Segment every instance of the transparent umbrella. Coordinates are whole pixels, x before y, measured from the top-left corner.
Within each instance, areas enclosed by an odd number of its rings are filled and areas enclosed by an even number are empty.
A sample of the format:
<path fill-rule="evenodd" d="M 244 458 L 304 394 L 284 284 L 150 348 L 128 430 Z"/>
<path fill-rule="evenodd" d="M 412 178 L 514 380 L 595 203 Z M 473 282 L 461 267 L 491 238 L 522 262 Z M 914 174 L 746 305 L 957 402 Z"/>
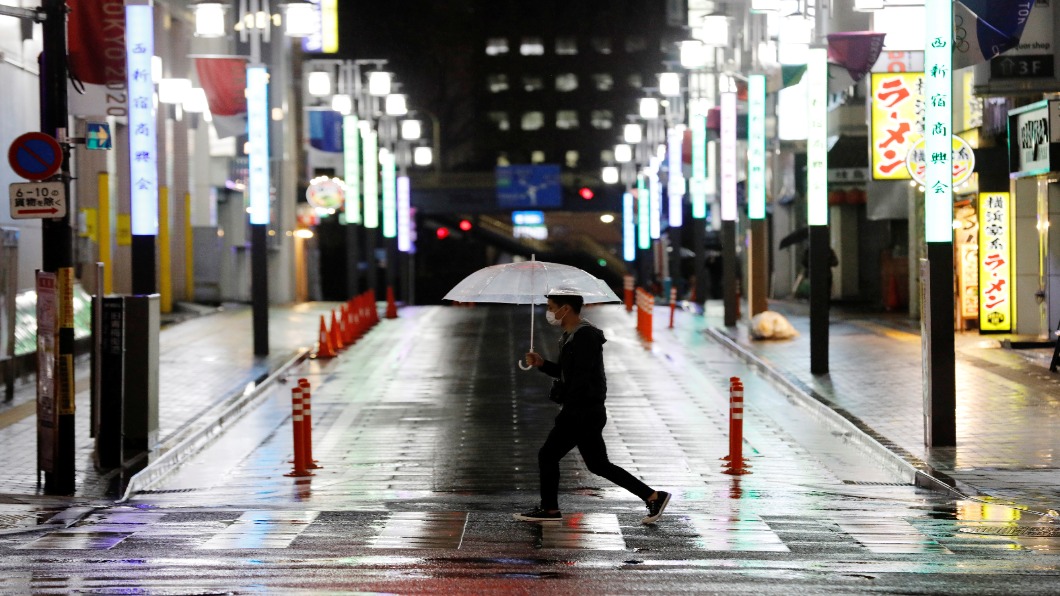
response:
<path fill-rule="evenodd" d="M 490 266 L 474 272 L 459 283 L 445 295 L 444 299 L 461 302 L 475 302 L 536 305 L 547 303 L 546 295 L 581 295 L 585 304 L 619 302 L 618 296 L 601 280 L 579 268 L 556 263 L 532 260 L 528 261 Z M 533 352 L 533 327 L 534 311 L 531 305 L 531 325 L 530 348 Z M 519 366 L 524 370 L 530 369 L 520 361 Z"/>

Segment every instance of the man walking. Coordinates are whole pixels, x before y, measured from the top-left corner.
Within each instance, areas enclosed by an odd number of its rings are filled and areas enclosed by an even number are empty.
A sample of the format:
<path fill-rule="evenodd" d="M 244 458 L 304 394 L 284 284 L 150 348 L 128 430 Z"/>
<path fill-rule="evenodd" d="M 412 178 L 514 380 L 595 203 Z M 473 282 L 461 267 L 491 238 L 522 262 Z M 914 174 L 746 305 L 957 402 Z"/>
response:
<path fill-rule="evenodd" d="M 560 521 L 562 517 L 558 504 L 559 462 L 572 448 L 577 447 L 590 471 L 622 487 L 646 502 L 648 514 L 641 522 L 645 524 L 652 524 L 662 515 L 672 495 L 663 491 L 655 491 L 625 470 L 609 461 L 602 435 L 606 420 L 605 400 L 606 384 L 602 347 L 606 340 L 602 331 L 580 317 L 583 300 L 580 295 L 556 290 L 548 294 L 546 318 L 551 325 L 560 326 L 565 330 L 560 339 L 560 354 L 557 362 L 548 361 L 536 352 L 526 353 L 526 362 L 555 379 L 549 398 L 563 406 L 547 439 L 538 453 L 541 502 L 539 507 L 525 513 L 513 515 L 519 521 Z"/>

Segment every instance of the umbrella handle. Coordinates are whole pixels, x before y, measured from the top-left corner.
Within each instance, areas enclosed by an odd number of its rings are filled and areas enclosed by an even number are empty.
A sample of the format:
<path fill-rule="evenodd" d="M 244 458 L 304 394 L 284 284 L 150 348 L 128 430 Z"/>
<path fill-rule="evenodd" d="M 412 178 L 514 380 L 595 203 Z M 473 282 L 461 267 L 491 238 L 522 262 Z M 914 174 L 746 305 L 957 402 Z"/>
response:
<path fill-rule="evenodd" d="M 524 365 L 524 361 L 520 360 L 516 362 L 521 370 L 528 371 L 530 370 L 534 367 L 530 365 Z"/>

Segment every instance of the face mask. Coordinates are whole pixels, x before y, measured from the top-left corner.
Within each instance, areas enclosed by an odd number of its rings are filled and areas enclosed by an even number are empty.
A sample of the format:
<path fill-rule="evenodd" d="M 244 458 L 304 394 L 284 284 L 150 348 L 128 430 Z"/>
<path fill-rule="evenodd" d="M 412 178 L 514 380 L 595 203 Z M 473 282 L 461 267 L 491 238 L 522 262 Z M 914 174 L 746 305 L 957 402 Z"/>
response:
<path fill-rule="evenodd" d="M 557 326 L 561 324 L 561 319 L 558 319 L 555 314 L 551 311 L 546 311 L 545 316 L 546 316 L 546 320 L 550 325 Z"/>

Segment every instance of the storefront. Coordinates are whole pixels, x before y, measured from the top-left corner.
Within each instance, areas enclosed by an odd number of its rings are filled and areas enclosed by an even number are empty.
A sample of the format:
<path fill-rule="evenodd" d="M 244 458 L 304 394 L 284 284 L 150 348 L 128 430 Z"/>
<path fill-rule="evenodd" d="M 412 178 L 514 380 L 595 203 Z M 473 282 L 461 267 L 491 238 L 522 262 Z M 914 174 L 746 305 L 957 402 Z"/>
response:
<path fill-rule="evenodd" d="M 1009 111 L 1009 159 L 1012 201 L 1007 220 L 1012 230 L 1011 260 L 1014 333 L 1048 338 L 1060 319 L 1060 233 L 1050 233 L 1051 219 L 1060 220 L 1060 100 L 1047 100 Z"/>

